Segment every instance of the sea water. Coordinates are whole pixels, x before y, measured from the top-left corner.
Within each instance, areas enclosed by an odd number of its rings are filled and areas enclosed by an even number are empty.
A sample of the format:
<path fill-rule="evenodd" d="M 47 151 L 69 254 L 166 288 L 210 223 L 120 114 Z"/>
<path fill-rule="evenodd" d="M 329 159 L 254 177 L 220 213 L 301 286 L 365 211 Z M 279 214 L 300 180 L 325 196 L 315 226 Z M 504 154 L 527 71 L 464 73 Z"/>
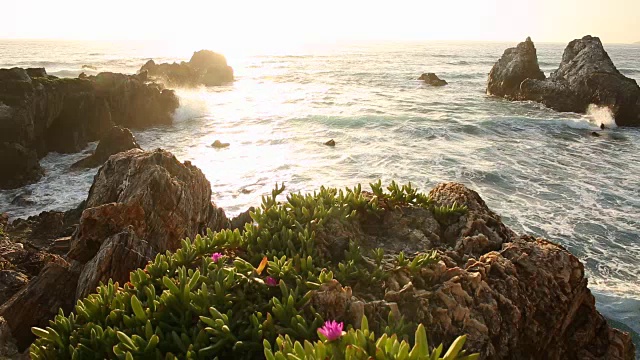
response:
<path fill-rule="evenodd" d="M 214 201 L 232 216 L 254 205 L 278 183 L 284 182 L 289 192 L 310 192 L 322 185 L 342 187 L 381 180 L 410 182 L 426 192 L 439 182 L 458 181 L 477 191 L 514 231 L 544 237 L 563 245 L 584 263 L 600 311 L 618 327 L 634 333 L 637 345 L 640 325 L 640 129 L 615 127 L 608 110 L 594 107 L 586 115 L 554 112 L 537 103 L 508 101 L 485 95 L 487 74 L 502 52 L 514 43 L 382 43 L 327 45 L 279 51 L 244 52 L 226 55 L 237 76 L 235 83 L 220 87 L 177 90 L 181 102 L 173 125 L 134 132 L 143 149 L 163 148 L 197 165 L 211 182 Z M 0 41 L 0 67 L 46 67 L 49 74 L 65 77 L 108 71 L 135 73 L 150 57 L 159 62 L 188 60 L 193 50 L 171 44 L 39 41 Z M 51 154 L 41 160 L 47 174 L 38 183 L 19 189 L 0 192 L 0 211 L 8 211 L 12 217 L 25 217 L 47 210 L 67 210 L 85 199 L 97 169 L 70 171 L 69 166 L 87 154 Z M 640 45 L 604 45 L 620 72 L 640 81 Z M 561 61 L 564 44 L 537 44 L 540 67 L 548 75 Z M 434 72 L 450 84 L 444 87 L 431 87 L 415 79 L 423 72 Z M 10 205 L 11 199 L 22 194 L 36 203 L 27 207 Z M 209 145 L 216 140 L 230 143 L 229 148 L 215 149 Z M 600 122 L 610 127 L 595 138 L 590 132 L 599 130 Z M 336 140 L 336 147 L 323 146 L 328 139 Z"/>

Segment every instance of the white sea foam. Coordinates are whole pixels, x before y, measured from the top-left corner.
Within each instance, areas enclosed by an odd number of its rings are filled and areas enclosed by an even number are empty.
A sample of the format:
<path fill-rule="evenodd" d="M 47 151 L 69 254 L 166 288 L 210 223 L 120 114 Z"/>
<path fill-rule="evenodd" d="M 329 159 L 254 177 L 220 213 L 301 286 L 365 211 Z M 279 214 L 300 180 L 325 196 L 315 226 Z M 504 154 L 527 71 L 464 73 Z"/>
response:
<path fill-rule="evenodd" d="M 604 124 L 606 128 L 616 128 L 617 126 L 613 114 L 609 108 L 605 106 L 599 106 L 594 104 L 590 104 L 587 110 L 587 116 L 598 126 Z"/>

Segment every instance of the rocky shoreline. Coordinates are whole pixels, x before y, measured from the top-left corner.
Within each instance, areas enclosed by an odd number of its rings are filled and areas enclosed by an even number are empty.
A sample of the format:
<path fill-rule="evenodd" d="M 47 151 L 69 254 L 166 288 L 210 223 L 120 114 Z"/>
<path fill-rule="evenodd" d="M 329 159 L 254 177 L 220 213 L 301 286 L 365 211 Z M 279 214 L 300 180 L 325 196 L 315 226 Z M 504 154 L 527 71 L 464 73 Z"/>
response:
<path fill-rule="evenodd" d="M 383 248 L 387 254 L 414 253 L 436 250 L 442 260 L 422 271 L 421 279 L 429 279 L 429 287 L 402 273 L 393 273 L 379 293 L 355 287 L 347 293 L 341 284 L 323 286 L 316 292 L 319 298 L 332 297 L 333 311 L 339 319 L 350 319 L 358 307 L 396 308 L 407 318 L 431 325 L 428 337 L 434 341 L 448 343 L 461 334 L 467 334 L 469 350 L 480 353 L 482 358 L 507 359 L 533 358 L 542 351 L 551 359 L 576 358 L 634 359 L 635 348 L 628 334 L 610 327 L 597 310 L 586 280 L 582 263 L 562 247 L 548 241 L 514 233 L 486 205 L 478 194 L 459 184 L 446 183 L 432 189 L 428 197 L 440 207 L 465 206 L 468 212 L 452 217 L 438 217 L 423 208 L 406 205 L 385 212 L 381 219 L 365 217 L 352 225 L 328 224 L 317 234 L 328 256 L 341 258 L 345 239 L 353 239 L 365 249 Z M 0 338 L 12 339 L 1 348 L 11 348 L 14 355 L 24 352 L 34 339 L 31 326 L 45 327 L 61 308 L 67 315 L 78 300 L 93 292 L 100 282 L 116 281 L 122 285 L 129 280 L 129 272 L 142 267 L 160 253 L 177 250 L 183 238 L 232 227 L 241 228 L 251 217 L 230 221 L 211 200 L 211 186 L 201 171 L 188 162 L 182 163 L 164 150 L 146 151 L 133 149 L 113 156 L 99 169 L 85 203 L 80 208 L 64 213 L 44 213 L 36 217 L 3 224 L 0 287 L 5 295 L 0 306 L 5 332 Z"/>

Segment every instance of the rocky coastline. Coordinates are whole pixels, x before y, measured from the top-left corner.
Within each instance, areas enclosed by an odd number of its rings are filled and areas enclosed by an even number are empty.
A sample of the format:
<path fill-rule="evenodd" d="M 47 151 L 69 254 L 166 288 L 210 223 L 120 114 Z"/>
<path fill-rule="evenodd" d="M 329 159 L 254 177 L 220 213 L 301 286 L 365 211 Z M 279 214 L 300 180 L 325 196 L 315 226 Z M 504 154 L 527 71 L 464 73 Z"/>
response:
<path fill-rule="evenodd" d="M 325 307 L 335 318 L 350 322 L 363 308 L 369 319 L 384 309 L 396 309 L 406 318 L 430 325 L 428 337 L 436 342 L 450 343 L 457 335 L 466 334 L 468 350 L 479 353 L 482 359 L 512 359 L 533 358 L 542 350 L 550 359 L 575 358 L 633 359 L 635 350 L 628 334 L 610 327 L 596 309 L 581 262 L 559 245 L 531 236 L 514 234 L 476 193 L 460 184 L 446 183 L 433 188 L 427 197 L 434 203 L 432 210 L 402 202 L 393 205 L 380 198 L 377 206 L 388 209 L 381 215 L 361 215 L 357 221 L 330 222 L 317 229 L 318 252 L 336 261 L 343 257 L 349 241 L 355 241 L 366 253 L 380 247 L 390 256 L 436 251 L 439 261 L 422 269 L 418 277 L 402 271 L 390 271 L 387 279 L 375 290 L 335 282 L 322 285 L 312 296 L 318 308 Z M 35 338 L 30 329 L 34 326 L 44 328 L 61 308 L 66 315 L 71 312 L 76 301 L 93 292 L 100 282 L 127 283 L 130 272 L 143 267 L 159 254 L 181 248 L 181 239 L 232 227 L 241 228 L 252 219 L 244 213 L 241 219 L 231 220 L 211 200 L 211 186 L 199 169 L 187 162 L 181 163 L 171 154 L 163 150 L 147 151 L 133 149 L 113 156 L 99 169 L 86 201 L 78 208 L 65 213 L 48 213 L 9 224 L 3 219 L 0 287 L 4 290 L 0 310 L 6 341 L 0 349 L 10 349 L 13 355 L 24 353 Z M 456 206 L 465 212 L 450 212 Z M 375 261 L 365 256 L 363 261 Z"/>
<path fill-rule="evenodd" d="M 130 75 L 111 73 L 101 73 L 95 76 L 71 79 L 47 75 L 45 68 L 35 69 L 0 69 L 0 168 L 9 170 L 0 172 L 0 189 L 17 188 L 36 181 L 44 174 L 38 160 L 50 152 L 69 153 L 81 151 L 89 142 L 101 139 L 115 125 L 137 129 L 153 126 L 171 124 L 173 114 L 180 102 L 174 92 L 154 83 L 147 81 L 146 74 Z"/>
<path fill-rule="evenodd" d="M 45 329 L 61 310 L 67 316 L 102 284 L 117 283 L 116 291 L 130 291 L 136 271 L 145 272 L 158 256 L 189 248 L 182 239 L 212 239 L 212 234 L 230 230 L 239 235 L 251 229 L 264 230 L 257 223 L 261 212 L 274 219 L 289 210 L 298 218 L 286 230 L 312 229 L 315 248 L 311 249 L 330 264 L 344 263 L 357 245 L 359 267 L 379 277 L 378 282 L 362 284 L 339 277 L 319 283 L 305 298 L 319 314 L 357 327 L 365 315 L 373 327 L 383 328 L 385 318 L 398 317 L 426 325 L 429 343 L 451 345 L 459 335 L 466 335 L 465 349 L 483 359 L 635 359 L 636 350 L 629 334 L 611 327 L 595 307 L 582 262 L 559 244 L 510 230 L 476 192 L 458 183 L 441 183 L 425 195 L 392 183 L 389 196 L 373 183 L 371 191 L 352 191 L 350 201 L 360 204 L 353 212 L 335 217 L 307 213 L 291 201 L 285 206 L 275 201 L 267 207 L 252 208 L 231 220 L 212 200 L 212 186 L 200 169 L 164 150 L 142 151 L 130 130 L 169 124 L 179 103 L 177 96 L 154 81 L 173 86 L 214 86 L 233 81 L 233 72 L 222 55 L 200 50 L 186 64 L 145 64 L 138 75 L 106 73 L 74 79 L 61 79 L 48 75 L 44 69 L 0 69 L 0 167 L 13 170 L 0 175 L 0 188 L 17 188 L 36 181 L 44 174 L 38 161 L 49 152 L 76 153 L 92 141 L 101 140 L 95 152 L 72 166 L 86 168 L 99 167 L 85 202 L 65 212 L 44 212 L 39 215 L 10 222 L 7 214 L 0 215 L 0 358 L 29 358 L 30 345 L 45 338 L 34 327 Z M 513 100 L 533 100 L 560 111 L 584 112 L 590 103 L 611 108 L 618 125 L 640 126 L 640 90 L 635 82 L 618 73 L 598 38 L 588 37 L 569 43 L 559 68 L 548 79 L 539 67 L 535 47 L 530 38 L 504 53 L 489 75 L 487 93 Z M 224 254 L 238 262 L 249 261 L 250 249 L 242 242 L 226 249 Z M 419 78 L 434 87 L 448 84 L 430 72 Z M 183 264 L 192 272 L 204 258 L 195 257 Z M 311 250 L 291 241 L 287 250 L 301 253 Z M 285 232 L 267 240 L 267 251 L 285 236 Z M 343 203 L 334 210 L 320 209 L 334 215 L 348 207 Z M 413 258 L 411 264 L 399 265 L 405 254 Z M 413 265 L 420 258 L 434 260 Z M 155 283 L 160 292 L 169 290 Z"/>

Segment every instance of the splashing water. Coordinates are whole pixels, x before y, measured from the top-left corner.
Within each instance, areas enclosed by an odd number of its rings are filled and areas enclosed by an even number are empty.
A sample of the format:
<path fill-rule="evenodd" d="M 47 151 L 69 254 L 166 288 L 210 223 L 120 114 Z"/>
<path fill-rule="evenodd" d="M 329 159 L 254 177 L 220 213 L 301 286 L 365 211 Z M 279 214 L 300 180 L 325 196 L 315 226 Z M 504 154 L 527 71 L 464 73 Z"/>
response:
<path fill-rule="evenodd" d="M 605 106 L 599 106 L 594 104 L 590 104 L 587 109 L 587 116 L 599 126 L 603 123 L 606 128 L 612 129 L 617 127 L 613 114 L 610 108 Z"/>

